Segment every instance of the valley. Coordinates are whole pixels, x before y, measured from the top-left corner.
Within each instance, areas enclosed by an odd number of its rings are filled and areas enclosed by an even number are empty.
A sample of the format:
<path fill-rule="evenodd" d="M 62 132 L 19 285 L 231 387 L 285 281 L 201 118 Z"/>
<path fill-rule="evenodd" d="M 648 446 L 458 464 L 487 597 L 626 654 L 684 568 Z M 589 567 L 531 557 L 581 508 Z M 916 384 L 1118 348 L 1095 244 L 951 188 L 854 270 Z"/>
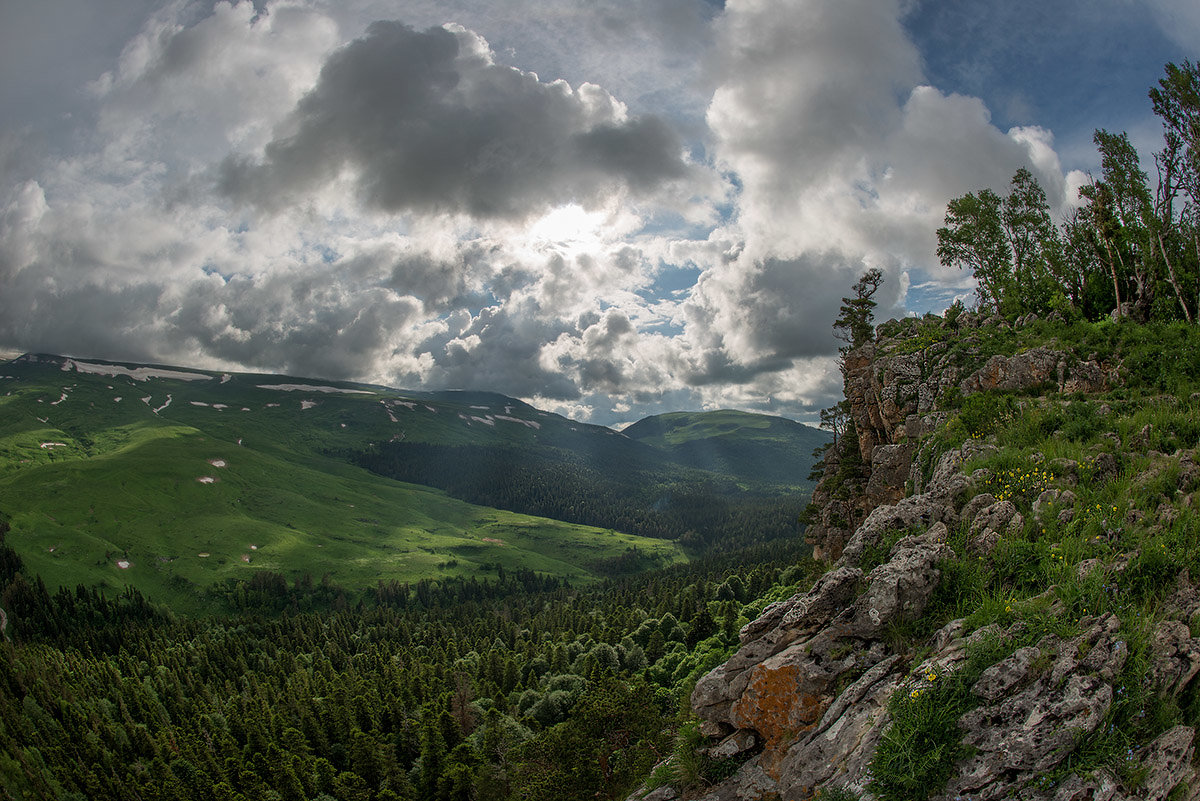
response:
<path fill-rule="evenodd" d="M 728 464 L 683 457 L 606 428 L 580 424 L 504 396 L 477 392 L 407 392 L 369 385 L 29 355 L 0 366 L 0 508 L 9 521 L 8 542 L 49 586 L 99 586 L 113 593 L 130 586 L 185 613 L 215 610 L 230 587 L 263 574 L 278 574 L 289 584 L 326 582 L 355 595 L 384 582 L 415 582 L 422 579 L 494 580 L 501 572 L 526 570 L 578 585 L 608 575 L 670 565 L 696 555 L 721 539 L 738 548 L 769 537 L 758 523 L 768 514 L 776 519 L 775 536 L 796 536 L 798 512 L 806 502 L 812 445 L 828 435 L 794 423 L 804 438 L 773 443 L 794 452 L 795 475 L 750 476 Z M 746 415 L 734 429 L 756 432 L 760 416 Z M 755 448 L 748 438 L 736 447 Z"/>

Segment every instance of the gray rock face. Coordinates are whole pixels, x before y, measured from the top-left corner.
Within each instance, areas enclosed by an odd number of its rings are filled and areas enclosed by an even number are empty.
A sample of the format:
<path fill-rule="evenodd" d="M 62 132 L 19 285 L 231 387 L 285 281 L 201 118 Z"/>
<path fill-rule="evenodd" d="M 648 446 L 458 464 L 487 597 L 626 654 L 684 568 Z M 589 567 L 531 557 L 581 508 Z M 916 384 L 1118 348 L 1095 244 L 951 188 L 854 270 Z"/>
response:
<path fill-rule="evenodd" d="M 742 766 L 735 775 L 698 799 L 698 801 L 758 801 L 775 796 L 778 790 L 777 782 L 759 765 L 759 758 L 756 757 Z"/>
<path fill-rule="evenodd" d="M 1153 660 L 1151 673 L 1155 683 L 1168 693 L 1175 694 L 1183 690 L 1200 671 L 1200 638 L 1193 638 L 1187 625 L 1179 621 L 1165 619 L 1156 626 L 1152 641 Z"/>
<path fill-rule="evenodd" d="M 887 701 L 904 678 L 898 670 L 900 657 L 891 656 L 876 664 L 846 689 L 828 709 L 817 726 L 811 733 L 788 750 L 779 768 L 779 785 L 782 795 L 787 798 L 800 798 L 811 794 L 814 789 L 836 778 L 839 785 L 864 789 L 868 779 L 868 766 L 879 739 L 890 720 L 886 710 Z"/>
<path fill-rule="evenodd" d="M 1123 665 L 1129 649 L 1117 634 L 1121 622 L 1113 615 L 1094 620 L 1084 633 L 1065 643 L 1050 635 L 1035 647 L 1023 648 L 985 671 L 973 689 L 983 703 L 959 719 L 964 743 L 976 749 L 975 755 L 961 764 L 945 790 L 944 797 L 964 796 L 985 801 L 1011 797 L 1012 789 L 1034 781 L 1039 774 L 1057 765 L 1074 750 L 1077 734 L 1093 732 L 1101 723 L 1114 697 L 1113 681 Z"/>
<path fill-rule="evenodd" d="M 818 558 L 837 562 L 810 590 L 771 606 L 742 629 L 736 654 L 699 680 L 690 700 L 716 755 L 742 754 L 761 745 L 763 749 L 730 779 L 709 791 L 703 801 L 808 800 L 822 788 L 837 787 L 866 794 L 874 751 L 891 722 L 886 706 L 896 691 L 906 692 L 929 672 L 945 676 L 967 665 L 972 643 L 1020 634 L 1022 622 L 1004 631 L 999 623 L 968 633 L 962 620 L 950 622 L 925 644 L 922 664 L 909 668 L 915 645 L 896 644 L 890 625 L 913 620 L 924 614 L 941 579 L 940 563 L 956 555 L 946 541 L 965 526 L 969 551 L 988 553 L 1003 538 L 1022 535 L 1027 521 L 1014 504 L 984 493 L 965 501 L 989 474 L 964 475 L 963 465 L 996 449 L 994 445 L 970 439 L 958 449 L 938 454 L 935 433 L 953 412 L 935 411 L 937 399 L 951 386 L 966 394 L 994 389 L 1024 390 L 1046 383 L 1068 393 L 1104 390 L 1111 375 L 1096 361 L 1041 347 L 1012 357 L 996 356 L 962 379 L 944 342 L 918 352 L 887 355 L 887 339 L 845 355 L 846 393 L 868 479 L 845 499 L 814 491 L 821 518 L 805 532 Z M 1171 730 L 1138 752 L 1149 768 L 1144 786 L 1132 794 L 1104 769 L 1042 789 L 1035 780 L 1072 756 L 1080 733 L 1094 732 L 1123 689 L 1117 680 L 1128 654 L 1116 616 L 1081 620 L 1081 634 L 1068 638 L 1047 636 L 988 667 L 971 689 L 978 704 L 957 722 L 963 741 L 974 750 L 954 768 L 946 789 L 934 799 L 1053 801 L 1161 799 L 1182 781 L 1193 781 L 1194 731 L 1186 726 Z M 1171 619 L 1160 623 L 1154 632 L 1152 679 L 1169 692 L 1193 685 L 1200 670 L 1200 638 L 1192 638 L 1186 623 Z M 1045 525 L 1051 516 L 1071 515 L 1077 499 L 1062 487 L 1101 480 L 1117 472 L 1117 459 L 1103 452 L 1082 471 L 1072 459 L 1053 465 L 1058 491 L 1039 496 L 1033 515 Z M 1200 592 L 1183 575 L 1171 603 L 1183 621 L 1200 612 Z M 1115 579 L 1133 557 L 1104 556 L 1086 567 Z M 883 563 L 866 572 L 863 555 L 900 534 Z M 1189 486 L 1200 490 L 1200 469 L 1191 453 L 1178 457 Z M 1049 615 L 1065 612 L 1050 588 L 1043 597 Z M 845 454 L 834 454 L 826 464 L 827 475 Z"/>
<path fill-rule="evenodd" d="M 679 797 L 678 793 L 674 788 L 669 785 L 665 785 L 640 796 L 636 794 L 630 797 L 627 801 L 632 801 L 635 799 L 640 799 L 640 801 L 673 801 Z"/>
<path fill-rule="evenodd" d="M 739 729 L 716 745 L 707 749 L 707 755 L 714 759 L 728 759 L 753 749 L 759 742 L 753 732 Z"/>
<path fill-rule="evenodd" d="M 1195 732 L 1190 726 L 1176 726 L 1161 735 L 1136 755 L 1137 762 L 1147 768 L 1147 775 L 1136 792 L 1127 792 L 1118 780 L 1106 769 L 1100 769 L 1090 777 L 1071 776 L 1051 795 L 1028 794 L 1028 798 L 1061 801 L 1164 801 L 1181 782 L 1194 782 L 1196 773 L 1192 766 Z M 1194 790 L 1185 797 L 1190 801 L 1194 801 L 1197 795 Z"/>
<path fill-rule="evenodd" d="M 770 689 L 776 676 L 796 676 L 801 669 L 797 662 L 805 659 L 804 649 L 794 650 L 782 658 L 776 658 L 796 643 L 806 643 L 851 605 L 857 594 L 864 574 L 858 568 L 842 567 L 826 573 L 808 592 L 769 606 L 760 617 L 743 628 L 739 635 L 741 646 L 729 660 L 708 673 L 698 681 L 691 697 L 691 704 L 702 722 L 702 731 L 710 736 L 723 735 L 740 728 L 753 728 L 765 737 L 764 727 L 774 731 L 806 716 L 797 706 L 813 702 L 795 697 L 801 685 L 783 678 L 786 701 L 782 704 L 774 726 L 743 726 L 738 724 L 754 713 L 757 704 Z M 812 692 L 819 692 L 828 681 L 825 670 L 813 665 L 814 681 L 805 683 Z M 742 699 L 753 678 L 757 680 L 746 699 Z"/>
<path fill-rule="evenodd" d="M 1034 349 L 1011 357 L 999 355 L 991 357 L 984 365 L 958 384 L 964 396 L 992 389 L 1011 390 L 1025 390 L 1049 382 L 1059 383 L 1059 364 L 1067 359 L 1065 354 L 1043 348 Z"/>
<path fill-rule="evenodd" d="M 1105 391 L 1108 387 L 1108 382 L 1100 365 L 1094 361 L 1085 361 L 1074 366 L 1067 375 L 1060 377 L 1059 382 L 1063 393 L 1095 393 Z"/>
<path fill-rule="evenodd" d="M 791 758 L 792 784 L 803 781 L 801 767 L 816 759 L 834 759 L 839 764 L 853 764 L 864 771 L 873 747 L 863 751 L 867 731 L 876 724 L 897 679 L 891 675 L 898 658 L 890 654 L 881 637 L 889 623 L 915 619 L 923 612 L 940 578 L 938 563 L 953 554 L 944 541 L 947 528 L 941 523 L 920 534 L 903 538 L 893 548 L 887 561 L 865 577 L 859 568 L 842 564 L 829 572 L 808 592 L 767 608 L 759 619 L 742 628 L 740 649 L 729 660 L 700 679 L 691 697 L 692 707 L 702 721 L 702 731 L 711 736 L 726 736 L 737 730 L 753 731 L 765 747 L 756 764 L 776 782 L 783 776 L 783 762 Z M 798 740 L 809 744 L 807 756 L 788 756 Z M 807 733 L 816 731 L 827 739 L 815 740 Z M 849 676 L 849 689 L 838 691 Z"/>
<path fill-rule="evenodd" d="M 872 472 L 866 488 L 867 499 L 870 504 L 875 505 L 898 502 L 904 495 L 904 486 L 913 460 L 914 446 L 910 444 L 879 445 L 873 451 L 871 464 Z"/>
<path fill-rule="evenodd" d="M 888 623 L 913 620 L 921 616 L 940 578 L 938 563 L 953 556 L 953 551 L 941 541 L 937 541 L 937 531 L 933 529 L 923 535 L 904 538 L 896 544 L 888 561 L 869 573 L 867 590 L 855 602 L 848 625 L 854 636 L 863 639 L 879 637 Z"/>
<path fill-rule="evenodd" d="M 1192 766 L 1194 751 L 1195 730 L 1190 727 L 1179 725 L 1165 732 L 1153 741 L 1141 754 L 1142 762 L 1150 768 L 1141 788 L 1141 797 L 1149 799 L 1165 799 L 1170 792 L 1183 781 L 1192 781 L 1196 773 Z"/>
<path fill-rule="evenodd" d="M 979 510 L 971 521 L 968 533 L 969 550 L 977 553 L 990 554 L 1002 537 L 1019 535 L 1024 525 L 1024 518 L 1010 501 L 1005 500 L 993 503 Z"/>

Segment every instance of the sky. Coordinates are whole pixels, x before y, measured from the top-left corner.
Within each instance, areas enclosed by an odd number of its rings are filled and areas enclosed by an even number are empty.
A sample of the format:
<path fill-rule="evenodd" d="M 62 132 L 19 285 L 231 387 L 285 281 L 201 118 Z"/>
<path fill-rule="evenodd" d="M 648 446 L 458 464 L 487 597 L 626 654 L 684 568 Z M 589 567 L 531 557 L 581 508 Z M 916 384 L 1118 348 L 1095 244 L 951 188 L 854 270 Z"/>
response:
<path fill-rule="evenodd" d="M 833 324 L 841 299 L 865 269 L 883 270 L 877 319 L 942 310 L 957 298 L 973 303 L 973 277 L 937 264 L 935 234 L 950 199 L 988 186 L 1001 194 L 1018 167 L 1032 169 L 1057 214 L 1068 213 L 1097 163 L 1093 130 L 1128 131 L 1150 173 L 1162 133 L 1146 96 L 1169 62 L 1200 59 L 1200 4 L 1192 0 L 712 0 L 105 0 L 1 0 L 0 5 L 0 349 L 371 382 L 409 389 L 474 389 L 500 392 L 582 421 L 617 426 L 664 411 L 735 408 L 811 421 L 842 394 Z"/>

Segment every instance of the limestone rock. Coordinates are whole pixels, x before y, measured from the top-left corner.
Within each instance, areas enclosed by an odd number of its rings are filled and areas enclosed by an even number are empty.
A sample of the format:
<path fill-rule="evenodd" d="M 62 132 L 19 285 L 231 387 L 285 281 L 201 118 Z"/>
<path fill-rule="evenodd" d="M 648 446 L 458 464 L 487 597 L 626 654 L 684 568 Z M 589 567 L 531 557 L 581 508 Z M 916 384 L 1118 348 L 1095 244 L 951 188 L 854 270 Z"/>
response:
<path fill-rule="evenodd" d="M 980 510 L 971 521 L 968 533 L 968 543 L 971 550 L 978 553 L 990 554 L 1002 537 L 1013 537 L 1019 535 L 1024 525 L 1024 518 L 1010 501 L 1004 500 L 992 504 Z"/>
<path fill-rule="evenodd" d="M 1113 478 L 1118 474 L 1119 470 L 1115 457 L 1111 453 L 1105 452 L 1100 452 L 1095 458 L 1093 480 L 1098 483 L 1104 482 Z"/>
<path fill-rule="evenodd" d="M 1141 762 L 1150 769 L 1140 789 L 1143 798 L 1152 799 L 1164 799 L 1181 781 L 1191 781 L 1195 774 L 1192 764 L 1194 750 L 1195 730 L 1189 726 L 1178 725 L 1163 733 L 1144 749 L 1141 755 Z"/>
<path fill-rule="evenodd" d="M 1188 570 L 1184 569 L 1178 574 L 1175 584 L 1175 590 L 1165 603 L 1166 608 L 1173 610 L 1173 614 L 1184 621 L 1191 621 L 1193 617 L 1200 613 L 1200 589 L 1193 584 Z"/>
<path fill-rule="evenodd" d="M 710 736 L 727 733 L 739 727 L 733 721 L 732 705 L 741 697 L 752 678 L 751 670 L 776 656 L 796 642 L 818 630 L 850 606 L 858 591 L 863 575 L 860 569 L 849 567 L 840 567 L 822 576 L 809 591 L 768 607 L 759 618 L 746 625 L 740 633 L 741 646 L 727 662 L 715 668 L 698 681 L 691 697 L 691 705 L 701 719 L 703 732 Z M 786 659 L 785 664 L 773 663 L 772 669 L 760 674 L 754 692 L 761 694 L 769 689 L 768 685 L 784 680 L 779 675 L 795 675 L 795 667 Z M 753 706 L 752 699 L 741 705 L 738 719 L 743 722 Z M 781 713 L 786 720 L 793 716 L 793 709 Z M 775 674 L 782 668 L 786 674 Z"/>
<path fill-rule="evenodd" d="M 1071 370 L 1069 375 L 1060 381 L 1061 391 L 1065 393 L 1096 393 L 1105 391 L 1109 386 L 1101 366 L 1095 361 L 1088 360 L 1075 365 Z"/>
<path fill-rule="evenodd" d="M 1193 638 L 1187 625 L 1179 621 L 1165 620 L 1156 625 L 1151 644 L 1153 659 L 1151 674 L 1156 685 L 1160 687 L 1162 692 L 1172 694 L 1182 691 L 1200 671 L 1200 638 Z"/>
<path fill-rule="evenodd" d="M 641 801 L 673 801 L 679 797 L 678 793 L 671 785 L 664 785 L 653 790 L 642 796 L 630 796 L 631 799 L 637 798 Z"/>
<path fill-rule="evenodd" d="M 843 550 L 841 561 L 843 565 L 858 565 L 866 549 L 879 543 L 889 532 L 899 529 L 912 529 L 925 528 L 931 521 L 931 510 L 919 500 L 909 498 L 894 504 L 880 506 L 873 510 L 864 522 L 855 532 Z M 913 496 L 922 500 L 924 496 Z"/>
<path fill-rule="evenodd" d="M 1011 788 L 1027 783 L 1062 761 L 1075 747 L 1076 731 L 1086 733 L 1097 729 L 1114 698 L 1113 680 L 1123 666 L 1129 650 L 1118 636 L 1120 621 L 1112 614 L 1091 621 L 1084 633 L 1064 643 L 1049 635 L 1033 649 L 1024 649 L 986 671 L 974 689 L 985 703 L 963 716 L 958 723 L 964 733 L 963 742 L 975 749 L 975 755 L 961 764 L 946 788 L 945 795 L 971 797 L 983 801 L 1011 797 Z M 1052 659 L 1047 669 L 1038 665 Z"/>
<path fill-rule="evenodd" d="M 758 745 L 758 739 L 753 732 L 745 730 L 738 730 L 724 739 L 716 745 L 706 749 L 707 755 L 713 759 L 728 759 L 753 749 Z"/>
<path fill-rule="evenodd" d="M 856 637 L 878 637 L 888 623 L 914 620 L 922 614 L 941 576 L 938 563 L 953 556 L 953 551 L 944 543 L 935 541 L 927 531 L 926 535 L 907 537 L 897 543 L 889 560 L 869 573 L 867 590 L 855 602 L 850 627 Z"/>
<path fill-rule="evenodd" d="M 880 738 L 890 719 L 886 711 L 887 701 L 900 684 L 903 676 L 897 669 L 901 658 L 893 656 L 878 663 L 845 690 L 823 716 L 818 726 L 789 750 L 779 768 L 779 789 L 784 798 L 799 798 L 807 796 L 816 788 L 836 778 L 839 785 L 862 789 L 868 781 L 867 768 Z"/>
<path fill-rule="evenodd" d="M 1035 349 L 1010 357 L 1000 355 L 992 356 L 983 366 L 959 383 L 960 391 L 965 395 L 994 389 L 1007 390 L 1025 390 L 1049 382 L 1058 382 L 1058 364 L 1066 358 L 1063 353 L 1042 348 Z"/>
<path fill-rule="evenodd" d="M 951 473 L 932 482 L 925 493 L 904 498 L 893 504 L 887 504 L 876 507 L 845 545 L 840 562 L 846 565 L 859 565 L 866 549 L 878 543 L 890 532 L 899 529 L 924 529 L 936 522 L 941 521 L 952 525 L 958 522 L 957 499 L 969 486 L 970 480 L 960 473 Z"/>
<path fill-rule="evenodd" d="M 911 347 L 921 323 L 900 320 L 873 343 L 844 355 L 845 394 L 858 437 L 858 454 L 832 449 L 825 458 L 825 479 L 838 474 L 846 457 L 861 457 L 866 467 L 861 483 L 851 486 L 825 481 L 813 492 L 815 519 L 805 532 L 818 558 L 837 562 L 810 590 L 773 605 L 741 630 L 738 651 L 698 681 L 691 700 L 705 733 L 714 738 L 707 752 L 721 759 L 763 748 L 728 780 L 711 789 L 703 801 L 806 800 L 825 787 L 866 794 L 874 750 L 889 724 L 888 699 L 930 671 L 943 677 L 963 668 L 974 644 L 992 637 L 1019 637 L 1027 624 L 1019 620 L 1004 631 L 998 623 L 965 635 L 963 620 L 949 622 L 927 642 L 900 644 L 888 636 L 889 624 L 919 618 L 941 580 L 939 564 L 954 555 L 946 539 L 964 525 L 972 551 L 988 551 L 1004 537 L 1020 535 L 1028 521 L 1013 504 L 977 490 L 989 485 L 987 470 L 964 476 L 963 465 L 996 450 L 989 442 L 972 439 L 943 454 L 937 432 L 954 412 L 936 409 L 938 399 L 951 387 L 966 395 L 990 389 L 1023 390 L 1053 384 L 1062 392 L 1096 392 L 1118 382 L 1120 377 L 1097 359 L 1040 347 L 1014 356 L 993 356 L 972 372 L 957 365 L 981 352 L 937 342 L 922 350 Z M 1115 615 L 1082 619 L 1077 637 L 1047 636 L 988 667 L 971 689 L 979 704 L 957 721 L 963 743 L 971 748 L 935 801 L 954 799 L 1045 801 L 1160 801 L 1181 781 L 1193 782 L 1194 731 L 1179 726 L 1137 752 L 1148 770 L 1144 786 L 1130 791 L 1104 768 L 1051 785 L 1037 779 L 1066 765 L 1081 735 L 1095 731 L 1123 689 L 1117 680 L 1129 654 Z M 1193 686 L 1200 671 L 1200 638 L 1192 638 L 1187 626 L 1200 610 L 1200 592 L 1183 572 L 1154 633 L 1151 675 L 1165 693 Z M 1067 487 L 1106 481 L 1118 474 L 1121 443 L 1105 443 L 1085 467 L 1068 458 L 1051 463 L 1055 488 L 1039 495 L 1031 510 L 1042 525 L 1072 518 L 1077 499 Z M 1079 566 L 1085 576 L 1117 582 L 1136 554 L 1100 557 Z M 1192 450 L 1176 454 L 1184 493 L 1200 490 L 1200 467 Z M 865 573 L 864 554 L 899 536 L 883 563 Z M 1065 614 L 1053 587 L 1030 602 L 1051 615 Z M 965 313 L 958 324 L 968 330 L 982 321 Z M 917 650 L 926 655 L 917 668 L 904 668 Z M 1158 514 L 1157 526 L 1179 525 Z"/>
<path fill-rule="evenodd" d="M 995 504 L 998 501 L 992 493 L 985 492 L 977 495 L 970 499 L 963 508 L 961 514 L 962 520 L 972 525 L 980 513 L 985 509 Z"/>
<path fill-rule="evenodd" d="M 843 677 L 867 674 L 890 657 L 881 637 L 889 622 L 915 619 L 923 612 L 940 578 L 939 562 L 953 554 L 944 541 L 948 529 L 942 524 L 897 541 L 887 560 L 866 577 L 866 591 L 854 598 L 864 579 L 861 569 L 843 564 L 823 576 L 809 592 L 768 607 L 759 618 L 743 628 L 740 648 L 729 660 L 700 679 L 691 697 L 692 707 L 702 721 L 702 731 L 709 736 L 727 736 L 738 730 L 753 731 L 765 746 L 757 764 L 777 779 L 783 758 L 796 741 L 818 726 L 839 699 L 838 687 Z"/>
<path fill-rule="evenodd" d="M 1056 801 L 1164 801 L 1180 782 L 1193 780 L 1196 773 L 1191 763 L 1194 752 L 1195 731 L 1190 727 L 1180 725 L 1165 732 L 1137 754 L 1138 764 L 1146 768 L 1148 772 L 1136 792 L 1127 792 L 1116 778 L 1106 769 L 1100 769 L 1086 779 L 1075 774 L 1062 783 L 1052 797 Z"/>
<path fill-rule="evenodd" d="M 1042 491 L 1032 505 L 1032 511 L 1036 518 L 1039 516 L 1051 506 L 1057 503 L 1062 493 L 1057 489 L 1052 488 Z"/>
<path fill-rule="evenodd" d="M 718 785 L 701 797 L 697 801 L 759 801 L 776 796 L 778 788 L 777 782 L 759 765 L 759 757 L 756 757 L 741 767 L 734 776 Z"/>
<path fill-rule="evenodd" d="M 866 488 L 867 501 L 873 506 L 888 503 L 894 503 L 905 496 L 905 484 L 913 458 L 914 446 L 907 444 L 877 446 L 872 453 L 871 464 L 871 475 Z"/>

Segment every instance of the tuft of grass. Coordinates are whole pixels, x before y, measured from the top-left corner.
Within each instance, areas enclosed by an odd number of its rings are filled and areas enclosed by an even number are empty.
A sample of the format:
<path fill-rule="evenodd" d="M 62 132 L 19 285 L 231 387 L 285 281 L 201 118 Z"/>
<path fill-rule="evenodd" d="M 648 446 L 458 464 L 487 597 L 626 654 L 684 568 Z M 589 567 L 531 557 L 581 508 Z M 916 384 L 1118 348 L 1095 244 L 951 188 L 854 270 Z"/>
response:
<path fill-rule="evenodd" d="M 1027 630 L 1019 638 L 998 634 L 988 636 L 969 646 L 966 664 L 956 672 L 940 675 L 934 672 L 923 673 L 898 689 L 889 700 L 888 709 L 891 721 L 883 735 L 870 765 L 872 779 L 868 788 L 881 801 L 916 801 L 927 798 L 944 787 L 958 761 L 970 757 L 971 749 L 962 743 L 958 720 L 980 702 L 970 690 L 985 670 L 1040 634 Z"/>
<path fill-rule="evenodd" d="M 677 731 L 672 756 L 654 770 L 646 783 L 647 790 L 652 790 L 669 784 L 685 795 L 696 793 L 729 778 L 758 751 L 753 751 L 724 759 L 713 759 L 702 750 L 709 744 L 708 738 L 701 733 L 699 721 L 693 718 L 684 722 Z"/>

